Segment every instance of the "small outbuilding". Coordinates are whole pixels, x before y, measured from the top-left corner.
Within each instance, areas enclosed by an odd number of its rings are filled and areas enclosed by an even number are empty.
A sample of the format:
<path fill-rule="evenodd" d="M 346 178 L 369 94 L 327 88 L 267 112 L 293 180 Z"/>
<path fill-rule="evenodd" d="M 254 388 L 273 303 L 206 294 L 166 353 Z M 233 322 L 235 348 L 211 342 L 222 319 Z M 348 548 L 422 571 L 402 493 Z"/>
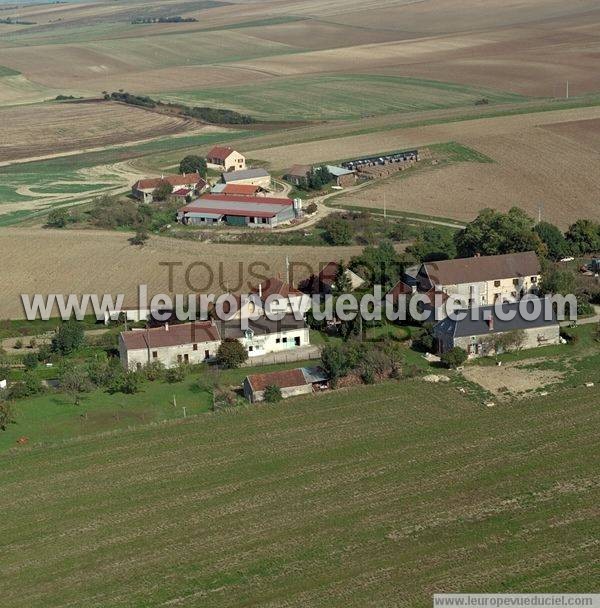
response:
<path fill-rule="evenodd" d="M 324 371 L 319 367 L 299 368 L 266 373 L 249 375 L 244 379 L 243 386 L 244 396 L 252 403 L 264 401 L 265 390 L 270 386 L 275 386 L 279 388 L 283 398 L 305 394 L 326 389 L 328 385 L 328 378 Z"/>
<path fill-rule="evenodd" d="M 333 177 L 335 182 L 337 186 L 342 187 L 346 187 L 354 185 L 357 179 L 355 171 L 347 168 L 337 166 L 327 165 L 326 168 L 331 176 Z"/>

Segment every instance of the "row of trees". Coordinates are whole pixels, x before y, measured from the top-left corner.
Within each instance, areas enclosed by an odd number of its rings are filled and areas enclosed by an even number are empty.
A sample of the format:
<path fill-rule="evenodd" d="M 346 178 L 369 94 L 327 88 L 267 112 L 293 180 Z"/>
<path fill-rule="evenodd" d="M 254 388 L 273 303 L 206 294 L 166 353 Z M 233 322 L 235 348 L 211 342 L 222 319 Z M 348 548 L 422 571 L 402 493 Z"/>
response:
<path fill-rule="evenodd" d="M 407 252 L 420 261 L 431 261 L 461 257 L 470 257 L 478 253 L 482 255 L 494 255 L 527 251 L 534 251 L 542 257 L 555 261 L 568 256 L 584 255 L 600 251 L 600 224 L 591 220 L 583 219 L 577 220 L 564 233 L 556 226 L 548 222 L 537 223 L 520 208 L 515 207 L 504 213 L 491 209 L 481 211 L 475 220 L 471 222 L 462 230 L 456 232 L 444 227 L 430 227 L 424 228 L 414 244 L 407 248 Z"/>

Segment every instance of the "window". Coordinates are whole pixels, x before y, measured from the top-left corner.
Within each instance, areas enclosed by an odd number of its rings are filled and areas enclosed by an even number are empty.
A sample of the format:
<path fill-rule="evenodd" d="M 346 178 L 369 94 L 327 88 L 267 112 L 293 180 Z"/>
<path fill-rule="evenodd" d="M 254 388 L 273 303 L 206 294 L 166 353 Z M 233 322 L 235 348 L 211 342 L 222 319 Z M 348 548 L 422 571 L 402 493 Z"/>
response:
<path fill-rule="evenodd" d="M 209 350 L 205 350 L 204 353 L 204 358 L 206 359 L 210 358 L 210 352 Z"/>
<path fill-rule="evenodd" d="M 495 282 L 494 280 L 494 286 L 496 287 L 500 287 L 501 283 L 501 281 L 500 280 L 496 280 Z"/>
<path fill-rule="evenodd" d="M 513 284 L 514 286 L 518 286 L 519 282 L 519 279 L 513 279 Z"/>
<path fill-rule="evenodd" d="M 287 343 L 287 337 L 284 337 L 282 340 L 283 343 Z"/>
<path fill-rule="evenodd" d="M 276 338 L 276 342 L 278 345 L 281 341 L 281 340 L 280 338 Z"/>
<path fill-rule="evenodd" d="M 532 278 L 531 276 L 531 282 L 533 283 L 537 283 L 537 276 L 533 276 Z"/>
<path fill-rule="evenodd" d="M 158 357 L 158 351 L 152 351 L 152 357 L 153 359 L 157 359 Z"/>
<path fill-rule="evenodd" d="M 249 352 L 253 352 L 253 346 L 249 346 L 248 350 Z"/>
<path fill-rule="evenodd" d="M 186 354 L 185 353 L 184 358 L 185 363 L 189 363 L 189 356 L 190 355 Z"/>
<path fill-rule="evenodd" d="M 177 359 L 178 363 L 181 363 L 182 361 L 182 355 L 178 354 L 180 355 L 177 355 Z"/>
<path fill-rule="evenodd" d="M 294 338 L 295 346 L 300 346 L 301 344 L 301 340 L 300 336 L 298 336 Z"/>
<path fill-rule="evenodd" d="M 193 344 L 193 351 L 198 351 L 198 344 Z"/>

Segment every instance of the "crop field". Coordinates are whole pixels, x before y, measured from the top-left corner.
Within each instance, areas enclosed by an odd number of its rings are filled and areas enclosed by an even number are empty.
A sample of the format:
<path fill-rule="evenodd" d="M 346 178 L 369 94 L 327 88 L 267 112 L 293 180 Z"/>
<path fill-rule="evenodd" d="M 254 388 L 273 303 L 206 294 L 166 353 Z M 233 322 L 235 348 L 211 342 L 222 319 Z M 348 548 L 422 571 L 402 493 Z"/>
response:
<path fill-rule="evenodd" d="M 281 79 L 265 83 L 260 86 L 251 85 L 178 92 L 165 95 L 167 99 L 194 105 L 206 105 L 218 107 L 230 107 L 241 112 L 264 118 L 300 120 L 315 119 L 347 119 L 396 112 L 437 109 L 461 106 L 471 106 L 479 99 L 486 98 L 492 103 L 513 103 L 525 99 L 520 96 L 448 83 L 406 78 L 364 74 L 354 74 Z"/>
<path fill-rule="evenodd" d="M 147 284 L 149 294 L 174 293 L 221 293 L 227 290 L 241 291 L 250 279 L 252 271 L 259 276 L 285 275 L 285 260 L 287 255 L 294 266 L 292 277 L 294 283 L 320 269 L 318 265 L 342 258 L 347 259 L 361 251 L 362 247 L 290 247 L 264 246 L 252 248 L 250 252 L 245 245 L 223 245 L 157 237 L 153 237 L 142 249 L 128 244 L 129 234 L 114 232 L 17 228 L 0 229 L 0 255 L 13 256 L 19 260 L 19 273 L 9 264 L 3 264 L 0 270 L 0 280 L 3 286 L 0 296 L 0 318 L 19 317 L 23 315 L 20 293 L 68 293 L 126 294 L 126 304 L 137 305 L 138 284 Z M 168 267 L 163 264 L 172 262 L 181 264 L 173 270 L 173 289 L 169 287 Z M 186 270 L 190 285 L 186 285 Z M 35 250 L 31 246 L 32 241 L 36 243 Z"/>
<path fill-rule="evenodd" d="M 564 228 L 576 217 L 597 217 L 600 194 L 600 177 L 596 168 L 600 160 L 600 154 L 590 143 L 600 115 L 600 107 L 517 115 L 390 130 L 250 151 L 251 156 L 270 163 L 273 168 L 282 169 L 296 162 L 321 162 L 451 141 L 455 141 L 491 159 L 493 163 L 454 162 L 433 167 L 422 166 L 419 170 L 398 175 L 375 183 L 354 193 L 342 194 L 332 199 L 335 204 L 382 209 L 384 195 L 389 210 L 406 211 L 458 220 L 471 220 L 484 207 L 494 207 L 504 211 L 517 204 L 535 217 L 542 202 L 544 218 Z M 581 121 L 590 121 L 590 129 L 581 128 Z M 570 122 L 576 124 L 576 129 L 568 134 Z M 553 133 L 554 126 L 562 129 L 563 133 Z"/>
<path fill-rule="evenodd" d="M 131 106 L 113 103 L 57 103 L 50 105 L 16 106 L 2 110 L 3 121 L 5 120 L 3 140 L 0 144 L 0 162 L 10 160 L 56 154 L 147 139 L 194 130 L 200 131 L 199 125 L 192 120 L 150 112 Z"/>
<path fill-rule="evenodd" d="M 200 605 L 210 607 L 250 605 L 289 606 L 430 606 L 433 592 L 571 592 L 594 589 L 598 564 L 596 545 L 599 532 L 597 427 L 600 422 L 600 394 L 581 388 L 518 404 L 482 409 L 452 387 L 409 381 L 354 389 L 351 400 L 346 391 L 293 400 L 276 406 L 257 406 L 36 447 L 15 447 L 0 468 L 3 552 L 3 605 L 9 608 L 41 604 L 50 606 Z"/>

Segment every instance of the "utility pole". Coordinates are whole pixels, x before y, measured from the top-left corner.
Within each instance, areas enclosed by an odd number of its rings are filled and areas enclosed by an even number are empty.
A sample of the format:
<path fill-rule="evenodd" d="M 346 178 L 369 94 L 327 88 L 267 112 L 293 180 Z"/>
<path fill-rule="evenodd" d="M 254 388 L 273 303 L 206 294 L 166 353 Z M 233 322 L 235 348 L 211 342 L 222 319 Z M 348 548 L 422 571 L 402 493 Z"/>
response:
<path fill-rule="evenodd" d="M 567 80 L 566 83 L 566 99 L 569 99 L 569 80 Z"/>
<path fill-rule="evenodd" d="M 543 207 L 543 203 L 540 203 L 538 207 L 538 224 L 541 223 L 542 219 Z"/>

